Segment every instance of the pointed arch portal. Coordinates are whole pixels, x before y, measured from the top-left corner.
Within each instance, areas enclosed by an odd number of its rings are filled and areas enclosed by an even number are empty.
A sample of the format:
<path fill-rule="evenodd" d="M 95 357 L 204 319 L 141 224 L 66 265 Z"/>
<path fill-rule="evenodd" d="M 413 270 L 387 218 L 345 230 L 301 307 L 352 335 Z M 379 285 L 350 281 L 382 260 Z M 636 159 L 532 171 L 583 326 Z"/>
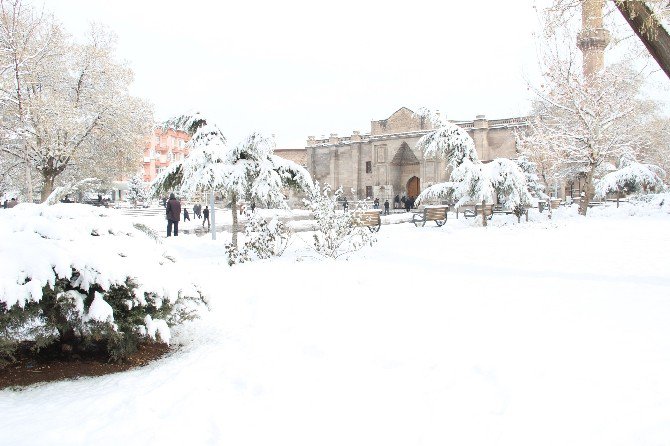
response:
<path fill-rule="evenodd" d="M 408 180 L 406 187 L 408 196 L 414 198 L 415 198 L 419 195 L 420 191 L 420 180 L 418 177 L 414 176 Z"/>

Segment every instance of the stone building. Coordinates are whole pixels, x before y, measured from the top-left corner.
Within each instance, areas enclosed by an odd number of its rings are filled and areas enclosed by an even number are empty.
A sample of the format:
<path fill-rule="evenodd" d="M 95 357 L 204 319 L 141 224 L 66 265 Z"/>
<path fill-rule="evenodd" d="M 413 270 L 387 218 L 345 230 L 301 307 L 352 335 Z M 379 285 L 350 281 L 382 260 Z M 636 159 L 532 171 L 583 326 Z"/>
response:
<path fill-rule="evenodd" d="M 407 108 L 402 107 L 385 120 L 372 121 L 369 135 L 354 131 L 352 135 L 343 137 L 333 134 L 328 138 L 309 137 L 305 151 L 304 164 L 314 179 L 335 187 L 342 186 L 345 194 L 350 197 L 352 188 L 358 198 L 375 197 L 392 200 L 395 195 L 415 197 L 428 186 L 449 180 L 445 159 L 424 158 L 422 151 L 415 148 L 418 140 L 433 129 L 430 122 Z M 480 159 L 484 162 L 500 157 L 517 158 L 515 130 L 525 128 L 526 118 L 488 120 L 481 114 L 472 121 L 451 121 L 466 130 L 473 139 Z"/>

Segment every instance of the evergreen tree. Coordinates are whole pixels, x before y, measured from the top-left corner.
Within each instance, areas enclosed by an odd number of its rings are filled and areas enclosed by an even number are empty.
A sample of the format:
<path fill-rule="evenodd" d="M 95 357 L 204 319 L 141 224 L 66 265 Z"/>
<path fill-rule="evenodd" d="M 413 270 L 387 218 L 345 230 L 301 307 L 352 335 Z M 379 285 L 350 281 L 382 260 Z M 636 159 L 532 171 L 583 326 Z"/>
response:
<path fill-rule="evenodd" d="M 312 187 L 310 174 L 298 164 L 274 155 L 274 142 L 257 133 L 252 133 L 241 143 L 233 147 L 229 146 L 219 129 L 207 122 L 205 118 L 198 114 L 180 116 L 165 124 L 193 134 L 190 142 L 191 150 L 189 157 L 173 164 L 154 180 L 152 187 L 155 194 L 177 189 L 186 194 L 213 191 L 220 192 L 231 201 L 231 208 L 233 225 L 232 246 L 237 249 L 238 218 L 236 210 L 239 200 L 250 200 L 270 206 L 288 207 L 283 191 L 283 187 L 295 187 L 301 189 L 308 189 Z"/>
<path fill-rule="evenodd" d="M 147 187 L 144 182 L 141 174 L 138 174 L 130 178 L 128 182 L 128 190 L 127 197 L 136 207 L 138 202 L 143 202 L 147 200 L 149 196 L 149 192 Z"/>

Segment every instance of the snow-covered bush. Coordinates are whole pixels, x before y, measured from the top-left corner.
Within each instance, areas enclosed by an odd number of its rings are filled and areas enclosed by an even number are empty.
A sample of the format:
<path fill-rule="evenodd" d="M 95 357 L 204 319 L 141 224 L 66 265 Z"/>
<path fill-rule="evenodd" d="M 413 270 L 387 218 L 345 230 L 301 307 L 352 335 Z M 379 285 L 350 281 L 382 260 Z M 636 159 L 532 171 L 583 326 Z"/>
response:
<path fill-rule="evenodd" d="M 170 326 L 195 317 L 198 307 L 206 301 L 197 286 L 180 272 L 178 263 L 153 239 L 110 211 L 79 204 L 34 205 L 24 204 L 0 214 L 0 355 L 7 361 L 22 341 L 34 341 L 36 349 L 60 344 L 62 351 L 85 350 L 90 347 L 107 349 L 111 359 L 120 359 L 132 352 L 142 338 L 170 342 Z"/>
<path fill-rule="evenodd" d="M 289 227 L 275 218 L 267 221 L 257 213 L 246 211 L 247 222 L 245 226 L 244 238 L 244 242 L 241 248 L 237 249 L 232 243 L 226 245 L 226 253 L 229 265 L 246 262 L 252 260 L 253 258 L 266 259 L 276 256 L 281 256 L 287 247 L 292 233 Z"/>
<path fill-rule="evenodd" d="M 663 180 L 667 174 L 659 167 L 654 165 L 641 163 L 635 161 L 622 159 L 620 164 L 621 168 L 613 172 L 606 174 L 603 178 L 596 182 L 595 193 L 596 197 L 604 197 L 610 193 L 616 193 L 617 197 L 623 193 L 637 192 L 646 193 L 653 190 L 657 192 L 662 191 L 664 187 Z"/>
<path fill-rule="evenodd" d="M 259 259 L 265 259 L 277 256 L 281 256 L 287 247 L 291 234 L 291 232 L 287 225 L 279 221 L 276 217 L 268 221 L 258 214 L 251 212 L 247 212 L 247 222 L 245 226 L 245 247 Z"/>
<path fill-rule="evenodd" d="M 367 245 L 371 245 L 377 240 L 366 227 L 356 225 L 356 212 L 338 212 L 337 203 L 342 193 L 341 187 L 331 194 L 331 188 L 327 183 L 322 189 L 317 181 L 304 201 L 305 206 L 312 212 L 317 223 L 317 229 L 313 236 L 313 246 L 317 252 L 327 257 L 334 258 L 356 251 Z"/>

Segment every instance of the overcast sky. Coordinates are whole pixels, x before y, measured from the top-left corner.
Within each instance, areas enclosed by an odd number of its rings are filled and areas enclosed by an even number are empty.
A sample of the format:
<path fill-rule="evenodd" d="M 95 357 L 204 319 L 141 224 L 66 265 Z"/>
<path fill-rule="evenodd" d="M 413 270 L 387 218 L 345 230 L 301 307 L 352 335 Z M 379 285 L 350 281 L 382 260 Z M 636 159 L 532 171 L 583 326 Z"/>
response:
<path fill-rule="evenodd" d="M 535 46 L 532 35 L 538 23 L 533 0 L 493 0 L 401 2 L 340 0 L 333 2 L 293 0 L 276 1 L 138 0 L 49 0 L 43 3 L 73 36 L 81 36 L 93 21 L 105 24 L 118 35 L 118 56 L 135 70 L 134 93 L 153 103 L 157 121 L 187 111 L 198 110 L 210 116 L 234 143 L 253 130 L 276 135 L 278 148 L 300 148 L 309 135 L 350 134 L 354 130 L 369 132 L 370 120 L 384 119 L 400 107 L 438 109 L 450 119 L 472 119 L 479 113 L 495 119 L 522 115 L 528 112 L 527 78 L 536 72 Z"/>

